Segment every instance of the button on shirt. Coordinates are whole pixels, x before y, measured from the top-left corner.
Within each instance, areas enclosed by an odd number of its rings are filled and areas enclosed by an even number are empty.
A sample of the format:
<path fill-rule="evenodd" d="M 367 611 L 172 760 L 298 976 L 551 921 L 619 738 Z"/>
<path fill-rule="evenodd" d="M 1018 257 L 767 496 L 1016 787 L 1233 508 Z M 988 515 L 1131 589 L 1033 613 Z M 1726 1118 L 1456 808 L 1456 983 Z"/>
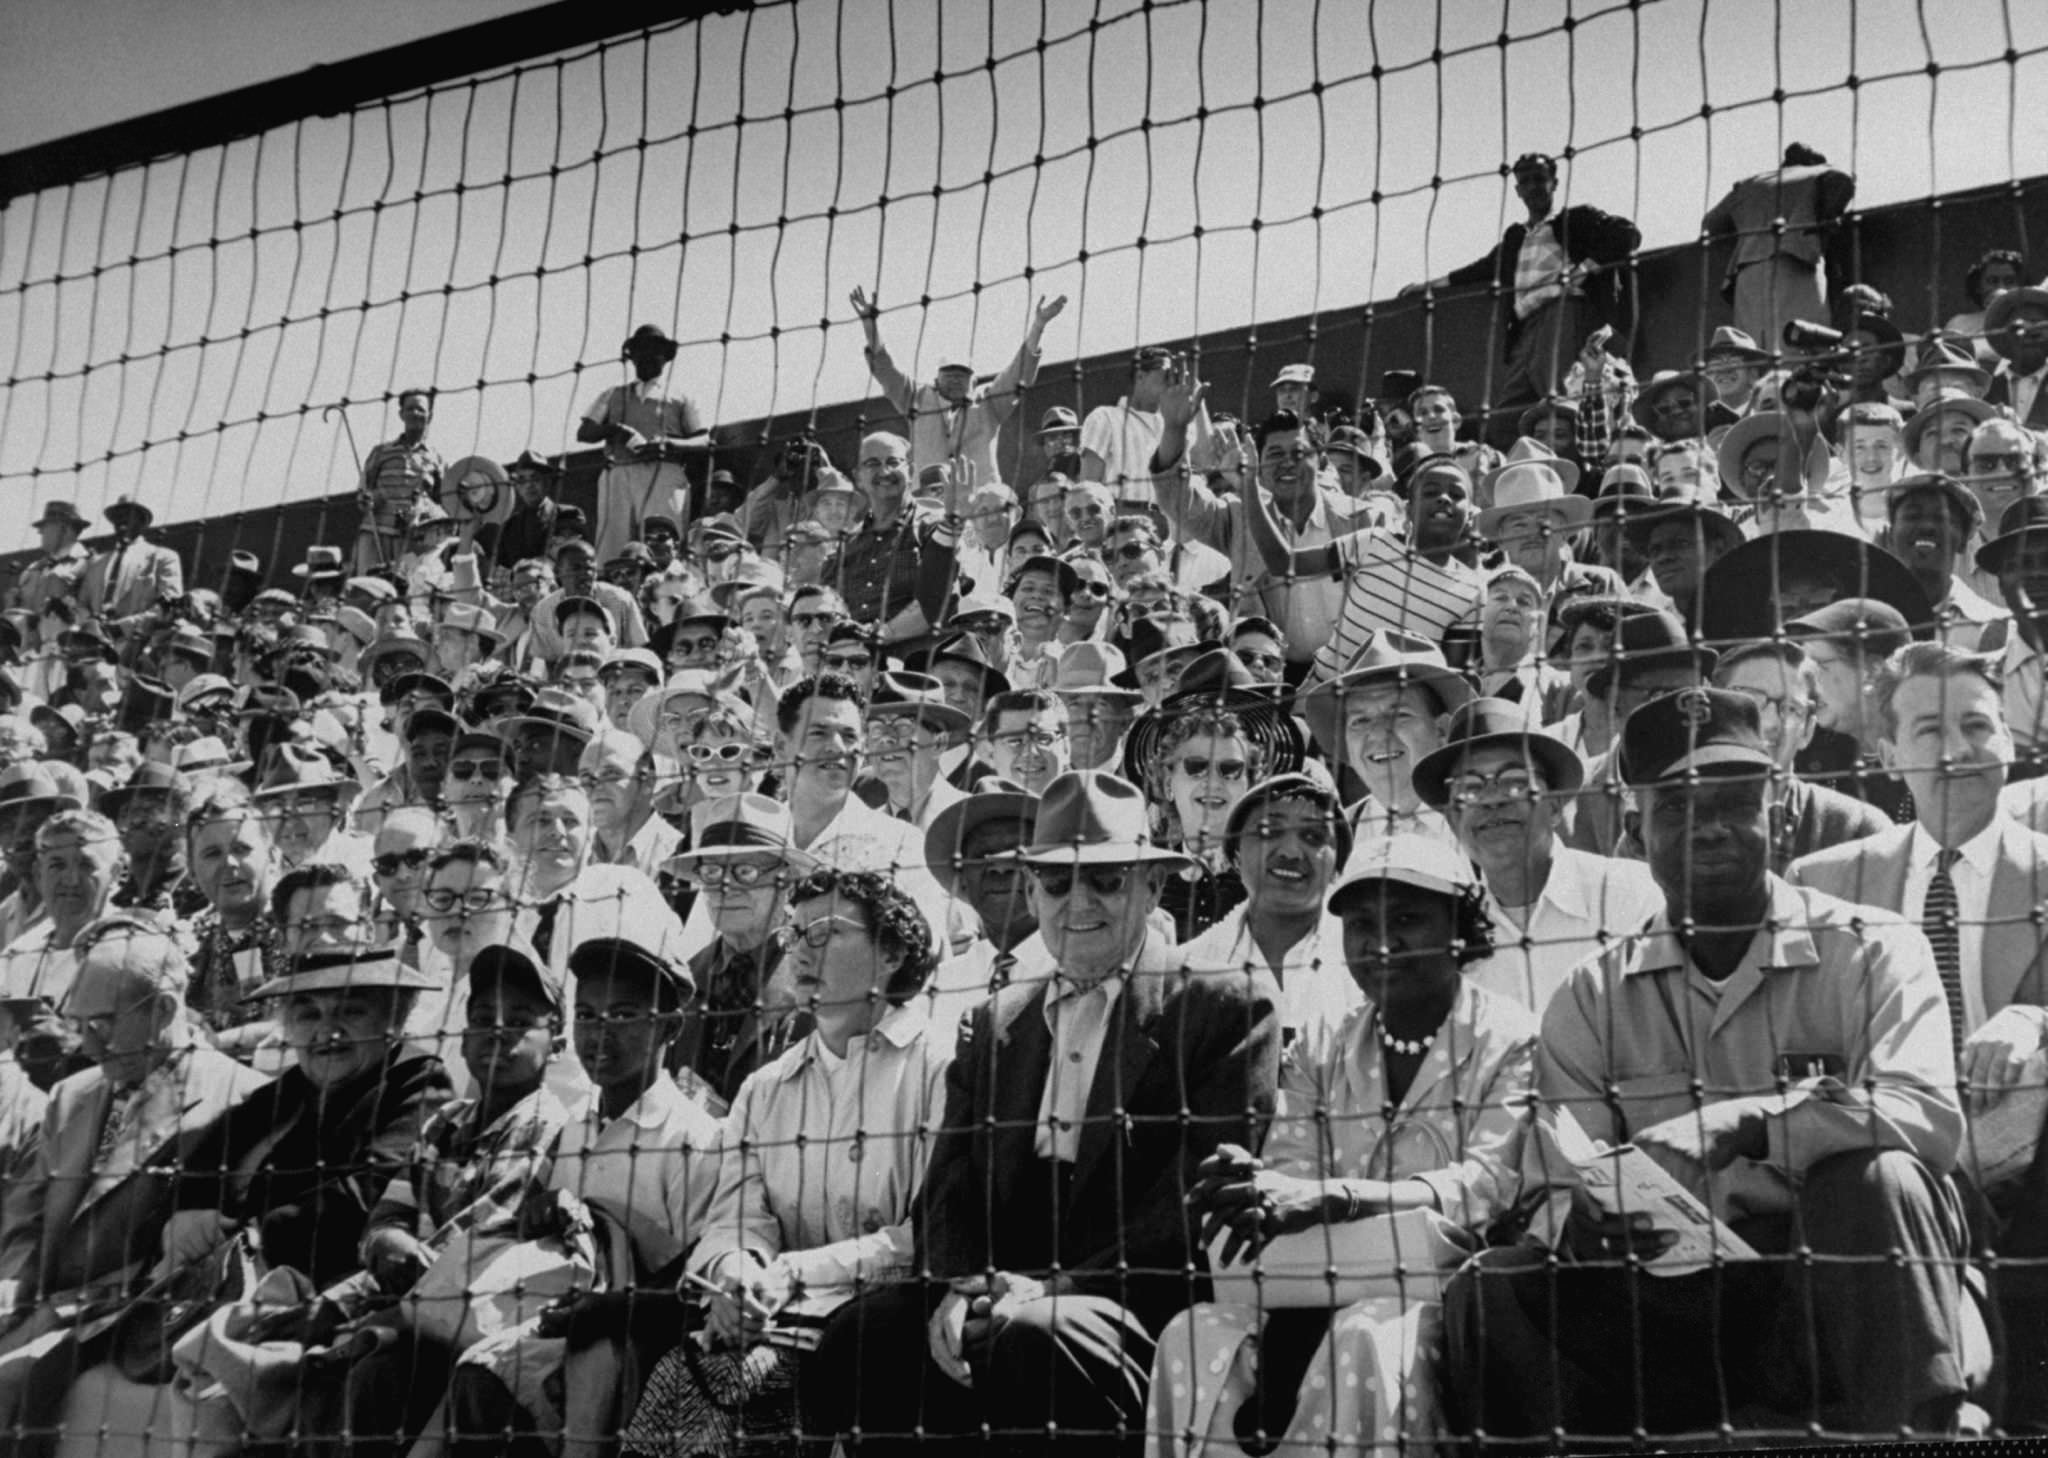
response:
<path fill-rule="evenodd" d="M 1350 974 L 1343 948 L 1343 921 L 1325 910 L 1316 927 L 1284 952 L 1278 966 L 1267 962 L 1247 927 L 1248 904 L 1228 911 L 1215 925 L 1185 943 L 1177 954 L 1190 972 L 1234 972 L 1242 974 L 1262 966 L 1271 971 L 1281 988 L 1280 1014 L 1284 1035 L 1290 1039 L 1308 1029 L 1337 1026 L 1364 998 Z"/>
<path fill-rule="evenodd" d="M 1985 925 L 1988 918 L 1992 884 L 2008 826 L 2018 827 L 2005 814 L 1996 814 L 1988 827 L 1958 847 L 1949 872 L 1956 896 L 1960 953 L 1959 964 L 1965 1019 L 1960 1035 L 1966 1037 L 1987 1019 L 1982 962 Z M 1902 908 L 1908 919 L 1916 918 L 1924 905 L 1941 846 L 1917 823 L 1909 834 Z"/>
<path fill-rule="evenodd" d="M 1034 1150 L 1040 1157 L 1070 1163 L 1077 1159 L 1082 1130 L 1112 1011 L 1123 984 L 1120 972 L 1093 984 L 1079 984 L 1060 978 L 1048 992 L 1043 1011 L 1052 1037 L 1052 1055 L 1040 1107 Z"/>
<path fill-rule="evenodd" d="M 1495 954 L 1466 968 L 1466 978 L 1490 992 L 1510 999 L 1539 1016 L 1576 966 L 1602 950 L 1613 938 L 1641 927 L 1664 906 L 1664 897 L 1645 864 L 1594 855 L 1558 844 L 1544 889 L 1527 912 L 1526 924 L 1518 926 L 1488 887 L 1484 896 L 1494 932 Z"/>
<path fill-rule="evenodd" d="M 618 1118 L 606 1121 L 596 1100 L 563 1128 L 551 1176 L 551 1187 L 574 1194 L 622 1222 L 632 1240 L 643 1271 L 655 1271 L 667 1266 L 695 1241 L 714 1193 L 719 1157 L 721 1122 L 686 1096 L 673 1081 L 663 1075 Z"/>

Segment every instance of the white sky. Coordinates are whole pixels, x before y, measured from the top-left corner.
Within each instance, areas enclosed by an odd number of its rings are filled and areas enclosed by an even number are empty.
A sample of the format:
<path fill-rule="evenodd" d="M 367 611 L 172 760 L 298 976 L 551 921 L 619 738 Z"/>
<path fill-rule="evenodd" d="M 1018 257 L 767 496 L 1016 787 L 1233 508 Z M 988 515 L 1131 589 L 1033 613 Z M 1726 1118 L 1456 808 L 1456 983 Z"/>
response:
<path fill-rule="evenodd" d="M 1240 0 L 967 5 L 929 0 L 795 0 L 341 118 L 310 120 L 241 144 L 14 202 L 0 213 L 0 481 L 95 506 L 133 491 L 171 521 L 349 489 L 353 468 L 321 407 L 346 398 L 362 446 L 392 432 L 385 391 L 418 381 L 442 388 L 434 438 L 446 456 L 562 450 L 583 407 L 619 375 L 615 348 L 634 323 L 655 320 L 686 342 L 673 378 L 714 420 L 735 421 L 869 394 L 846 294 L 856 282 L 879 292 L 897 360 L 920 375 L 955 352 L 993 370 L 1013 352 L 1035 291 L 1072 298 L 1047 337 L 1047 381 L 1075 356 L 1363 302 L 1478 255 L 1514 213 L 1501 164 L 1523 150 L 1575 148 L 1570 195 L 1635 217 L 1651 248 L 1685 241 L 1718 194 L 1799 138 L 1859 174 L 1865 206 L 2032 174 L 2048 151 L 2048 7 L 2025 0 L 1679 0 L 1483 3 L 1478 0 Z M 204 0 L 221 46 L 246 48 L 236 66 L 151 65 L 151 35 L 178 6 L 82 3 L 17 2 L 47 13 L 26 46 L 39 75 L 94 74 L 101 109 L 10 103 L 0 116 L 2 146 L 195 95 L 406 38 L 401 29 L 305 22 L 306 6 Z M 429 9 L 444 27 L 515 7 L 505 0 L 465 0 Z M 1951 238 L 1951 273 L 1996 241 Z"/>

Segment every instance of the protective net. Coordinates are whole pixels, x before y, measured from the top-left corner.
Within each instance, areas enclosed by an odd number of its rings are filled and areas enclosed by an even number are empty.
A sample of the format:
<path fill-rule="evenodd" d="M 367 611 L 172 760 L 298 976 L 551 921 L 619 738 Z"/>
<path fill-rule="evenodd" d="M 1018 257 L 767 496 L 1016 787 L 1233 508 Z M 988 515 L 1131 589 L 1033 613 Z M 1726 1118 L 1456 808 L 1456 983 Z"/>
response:
<path fill-rule="evenodd" d="M 0 481 L 22 512 L 0 690 L 0 1432 L 23 1453 L 739 1452 L 1507 1450 L 2034 1432 L 2048 1417 L 2048 967 L 2042 637 L 2048 629 L 2048 290 L 2039 285 L 2048 10 L 2010 3 L 1210 4 L 795 0 L 607 27 L 561 6 L 426 46 L 10 157 L 0 172 Z"/>

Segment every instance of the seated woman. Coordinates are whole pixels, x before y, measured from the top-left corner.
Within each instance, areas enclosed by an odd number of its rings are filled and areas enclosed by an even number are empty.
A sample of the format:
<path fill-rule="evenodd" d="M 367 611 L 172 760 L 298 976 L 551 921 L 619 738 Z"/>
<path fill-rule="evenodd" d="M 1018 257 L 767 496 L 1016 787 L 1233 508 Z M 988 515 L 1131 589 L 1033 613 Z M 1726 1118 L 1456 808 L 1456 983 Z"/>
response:
<path fill-rule="evenodd" d="M 1152 1383 L 1147 1458 L 1266 1448 L 1283 1441 L 1296 1452 L 1429 1446 L 1440 1425 L 1431 1367 L 1441 1336 L 1436 1274 L 1459 1262 L 1478 1230 L 1515 1198 L 1525 1097 L 1533 1090 L 1537 1026 L 1527 1011 L 1466 981 L 1461 968 L 1492 950 L 1481 890 L 1463 857 L 1429 838 L 1403 835 L 1363 848 L 1329 900 L 1343 923 L 1345 959 L 1367 1001 L 1334 1028 L 1309 1028 L 1283 1058 L 1279 1107 L 1262 1159 L 1228 1145 L 1205 1162 L 1189 1201 L 1225 1265 L 1281 1236 L 1417 1211 L 1433 1212 L 1428 1235 L 1400 1248 L 1400 1272 L 1388 1270 L 1383 1290 L 1334 1311 L 1204 1302 L 1174 1318 L 1159 1339 Z"/>
<path fill-rule="evenodd" d="M 727 1122 L 727 1157 L 686 1278 L 704 1301 L 704 1351 L 695 1332 L 656 1365 L 621 1442 L 624 1453 L 672 1458 L 722 1451 L 742 1433 L 791 1432 L 797 1367 L 791 1347 L 770 1337 L 791 1327 L 785 1306 L 800 1287 L 803 1314 L 814 1319 L 851 1294 L 855 1284 L 907 1275 L 914 1248 L 910 1217 L 934 1127 L 943 1114 L 945 1073 L 953 1037 L 933 1037 L 919 992 L 936 966 L 935 950 L 926 916 L 902 890 L 878 874 L 825 871 L 806 878 L 793 891 L 787 943 L 799 990 L 809 999 L 815 1027 L 807 1038 L 745 1081 Z"/>
<path fill-rule="evenodd" d="M 175 1187 L 176 1211 L 165 1226 L 163 1272 L 194 1271 L 237 1239 L 249 1241 L 269 1268 L 289 1266 L 323 1289 L 360 1269 L 359 1248 L 372 1207 L 413 1149 L 430 1114 L 450 1096 L 442 1063 L 398 1039 L 413 998 L 432 981 L 404 968 L 388 950 L 317 953 L 252 995 L 281 1007 L 280 1029 L 293 1061 L 286 1071 L 200 1135 Z M 83 1373 L 66 1404 L 65 1430 L 92 1439 L 92 1452 L 109 1455 L 143 1452 L 152 1426 L 216 1435 L 240 1433 L 242 1424 L 218 1392 L 193 1402 L 185 1389 L 134 1381 L 110 1363 Z"/>

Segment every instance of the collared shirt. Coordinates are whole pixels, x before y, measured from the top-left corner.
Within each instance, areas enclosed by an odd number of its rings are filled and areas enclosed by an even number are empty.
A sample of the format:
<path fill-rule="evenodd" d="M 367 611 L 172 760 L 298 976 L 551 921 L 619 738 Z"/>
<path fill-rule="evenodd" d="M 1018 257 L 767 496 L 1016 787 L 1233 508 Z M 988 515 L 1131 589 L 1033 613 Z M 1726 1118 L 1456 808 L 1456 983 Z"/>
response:
<path fill-rule="evenodd" d="M 933 535 L 941 523 L 941 513 L 928 504 L 907 499 L 895 520 L 886 525 L 869 522 L 842 537 L 839 548 L 826 559 L 819 578 L 844 596 L 852 620 L 880 627 L 917 602 L 927 553 L 942 552 L 952 556 L 958 544 L 939 543 Z"/>
<path fill-rule="evenodd" d="M 68 549 L 54 556 L 44 555 L 22 571 L 16 590 L 17 604 L 39 618 L 49 603 L 55 599 L 76 596 L 90 554 L 81 544 L 74 542 Z"/>
<path fill-rule="evenodd" d="M 1417 834 L 1433 838 L 1462 855 L 1463 851 L 1455 832 L 1441 813 L 1425 805 L 1418 805 L 1410 812 L 1394 812 L 1368 794 L 1347 807 L 1345 812 L 1354 834 L 1352 857 L 1356 858 L 1368 843 L 1398 835 Z"/>
<path fill-rule="evenodd" d="M 1542 307 L 1564 297 L 1571 291 L 1569 275 L 1570 261 L 1558 236 L 1552 218 L 1547 218 L 1525 228 L 1517 257 L 1514 281 L 1515 293 L 1514 306 L 1517 317 L 1526 318 Z"/>
<path fill-rule="evenodd" d="M 1324 679 L 1336 678 L 1378 631 L 1407 632 L 1430 642 L 1440 641 L 1452 626 L 1470 616 L 1478 605 L 1482 584 L 1480 573 L 1453 558 L 1440 565 L 1415 553 L 1389 533 L 1367 530 L 1338 537 L 1334 544 L 1346 592 L 1331 636 L 1315 651 L 1315 676 Z"/>
<path fill-rule="evenodd" d="M 1060 976 L 1048 990 L 1042 1009 L 1052 1038 L 1051 1056 L 1039 1112 L 1034 1144 L 1038 1157 L 1072 1163 L 1077 1157 L 1089 1099 L 1109 1025 L 1111 1012 L 1124 983 L 1121 971 L 1091 983 L 1078 983 Z"/>
<path fill-rule="evenodd" d="M 1961 980 L 1966 1023 L 1959 1033 L 1965 1038 L 1983 1024 L 1988 1015 L 1984 993 L 1983 943 L 1993 881 L 2008 831 L 2019 829 L 2006 814 L 1995 814 L 1986 828 L 1954 849 L 1959 853 L 1949 869 L 1957 904 Z M 1941 847 L 1917 822 L 1908 832 L 1906 871 L 1900 913 L 1911 921 L 1919 922 Z"/>
<path fill-rule="evenodd" d="M 1510 999 L 1541 1017 L 1552 997 L 1577 966 L 1619 937 L 1641 927 L 1662 908 L 1665 898 L 1643 863 L 1595 855 L 1555 842 L 1551 869 L 1542 890 L 1520 926 L 1487 885 L 1485 902 L 1493 926 L 1495 953 L 1465 968 L 1467 978 L 1492 993 Z"/>
<path fill-rule="evenodd" d="M 52 947 L 55 924 L 46 919 L 30 929 L 0 951 L 0 994 L 12 998 L 41 998 L 61 1011 L 78 969 L 78 960 L 75 951 Z"/>
<path fill-rule="evenodd" d="M 482 1235 L 520 1231 L 531 1193 L 552 1179 L 552 1154 L 569 1117 L 559 1101 L 543 1086 L 523 1098 L 486 1126 L 482 1122 L 483 1104 L 477 1099 L 452 1099 L 428 1117 L 404 1170 L 393 1178 L 370 1216 L 369 1228 L 395 1225 L 416 1235 L 438 1251 L 461 1234 Z"/>
<path fill-rule="evenodd" d="M 1761 1161 L 1743 1159 L 1711 1177 L 1714 1207 L 1722 1213 L 1781 1214 L 1792 1209 L 1794 1183 L 1804 1171 L 1835 1153 L 1900 1148 L 1941 1173 L 1953 1167 L 1964 1131 L 1945 999 L 1926 937 L 1896 915 L 1790 885 L 1773 874 L 1766 918 L 1734 973 L 1716 983 L 1695 966 L 1665 912 L 1576 970 L 1545 1010 L 1539 1056 L 1539 1084 L 1546 1101 L 1561 1101 L 1593 1139 L 1615 1143 L 1707 1104 L 1741 1099 L 1767 1117 L 1768 1152 Z"/>
<path fill-rule="evenodd" d="M 596 1100 L 563 1127 L 550 1184 L 601 1208 L 624 1225 L 633 1240 L 642 1271 L 658 1271 L 678 1258 L 696 1239 L 715 1188 L 721 1137 L 721 1123 L 663 1074 L 618 1118 L 606 1121 Z"/>
<path fill-rule="evenodd" d="M 2010 617 L 2003 608 L 1988 601 L 1961 576 L 1951 577 L 1949 594 L 1937 609 L 1937 620 L 1941 623 L 1943 638 L 1949 645 L 1967 651 L 1975 651 L 1988 624 Z"/>
<path fill-rule="evenodd" d="M 962 455 L 974 464 L 977 480 L 984 483 L 1007 479 L 996 458 L 1000 429 L 1017 407 L 1022 390 L 1036 381 L 1041 351 L 1025 345 L 997 377 L 971 389 L 964 403 L 957 404 L 941 394 L 931 383 L 918 384 L 902 373 L 885 347 L 867 351 L 870 370 L 885 395 L 909 421 L 913 463 L 922 467 Z M 1000 592 L 1000 585 L 983 590 Z"/>
<path fill-rule="evenodd" d="M 1095 406 L 1084 419 L 1081 428 L 1082 451 L 1092 452 L 1104 461 L 1104 481 L 1118 503 L 1139 502 L 1150 504 L 1156 500 L 1149 467 L 1157 448 L 1164 425 L 1160 414 L 1133 406 L 1126 396 L 1114 405 Z"/>
<path fill-rule="evenodd" d="M 606 855 L 597 837 L 592 838 L 591 858 L 593 863 L 614 865 L 637 870 L 653 879 L 668 859 L 683 849 L 681 833 L 658 814 L 651 814 L 620 849 L 616 856 Z"/>
<path fill-rule="evenodd" d="M 98 1200 L 126 1180 L 160 1147 L 164 1130 L 177 1128 L 187 1101 L 190 1057 L 196 1045 L 196 1034 L 181 1021 L 170 1033 L 171 1044 L 167 1056 L 131 1087 L 111 1089 L 105 1122 L 101 1128 L 87 1199 Z"/>
<path fill-rule="evenodd" d="M 700 1274 L 712 1274 L 736 1251 L 750 1251 L 764 1260 L 780 1257 L 811 1288 L 848 1286 L 857 1278 L 871 1281 L 902 1272 L 912 1260 L 911 1203 L 922 1181 L 932 1138 L 944 1117 L 946 1071 L 953 1040 L 933 1038 L 923 1010 L 915 1001 L 890 1010 L 840 1058 L 815 1033 L 751 1076 L 741 1088 L 728 1118 L 716 1192 L 689 1265 Z"/>
<path fill-rule="evenodd" d="M 2048 364 L 2030 374 L 2010 376 L 2012 414 L 2014 419 L 2023 423 L 2029 421 L 2037 398 L 2048 379 Z"/>
<path fill-rule="evenodd" d="M 1280 1015 L 1284 1035 L 1291 1038 L 1318 1024 L 1336 1025 L 1364 999 L 1351 975 L 1344 953 L 1342 920 L 1325 910 L 1314 928 L 1284 952 L 1278 965 L 1266 961 L 1247 925 L 1249 903 L 1232 908 L 1215 925 L 1183 944 L 1176 953 L 1191 972 L 1224 971 L 1246 972 L 1264 964 L 1281 987 Z"/>
<path fill-rule="evenodd" d="M 361 490 L 371 498 L 376 529 L 387 532 L 405 529 L 413 501 L 420 495 L 431 496 L 438 492 L 446 465 L 439 453 L 423 439 L 409 444 L 397 439 L 375 445 L 363 464 Z"/>
<path fill-rule="evenodd" d="M 593 402 L 583 419 L 604 425 L 624 425 L 651 443 L 666 438 L 682 439 L 701 434 L 704 428 L 695 405 L 687 396 L 669 396 L 660 377 L 650 380 L 638 380 L 608 389 Z M 633 462 L 633 450 L 607 445 L 607 457 L 613 465 Z"/>
<path fill-rule="evenodd" d="M 979 937 L 957 955 L 943 959 L 929 983 L 916 1000 L 926 1005 L 935 1034 L 951 1048 L 966 1016 L 1004 986 L 1013 982 L 1050 979 L 1057 969 L 1040 933 L 1035 932 L 1004 955 L 987 936 Z"/>

